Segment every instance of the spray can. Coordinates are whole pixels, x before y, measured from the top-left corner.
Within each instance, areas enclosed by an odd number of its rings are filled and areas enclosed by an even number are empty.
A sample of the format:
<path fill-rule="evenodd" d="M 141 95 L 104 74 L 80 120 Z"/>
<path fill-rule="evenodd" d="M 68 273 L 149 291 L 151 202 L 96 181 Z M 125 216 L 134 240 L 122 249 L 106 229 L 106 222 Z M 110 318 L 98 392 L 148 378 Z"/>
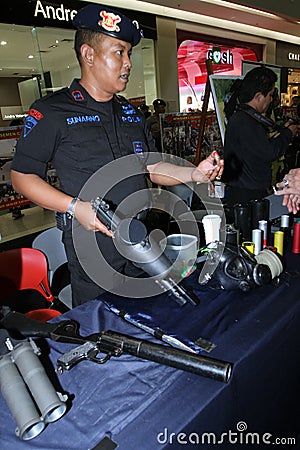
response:
<path fill-rule="evenodd" d="M 263 231 L 260 229 L 253 229 L 252 232 L 252 240 L 254 244 L 254 255 L 257 255 L 262 249 L 262 239 Z"/>
<path fill-rule="evenodd" d="M 284 237 L 284 232 L 282 231 L 276 231 L 274 234 L 274 246 L 276 247 L 277 251 L 280 255 L 283 255 Z"/>
<path fill-rule="evenodd" d="M 258 227 L 263 233 L 263 247 L 265 248 L 267 246 L 268 242 L 268 221 L 266 220 L 260 220 L 259 223 Z"/>
<path fill-rule="evenodd" d="M 293 237 L 292 252 L 297 254 L 300 253 L 300 222 L 295 222 L 293 228 Z"/>

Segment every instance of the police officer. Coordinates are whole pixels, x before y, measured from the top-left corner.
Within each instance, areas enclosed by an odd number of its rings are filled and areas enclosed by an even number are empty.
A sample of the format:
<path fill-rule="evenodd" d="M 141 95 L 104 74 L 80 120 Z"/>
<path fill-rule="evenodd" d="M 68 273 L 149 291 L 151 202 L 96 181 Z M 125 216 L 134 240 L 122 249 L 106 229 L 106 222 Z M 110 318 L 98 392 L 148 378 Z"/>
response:
<path fill-rule="evenodd" d="M 58 211 L 64 220 L 63 240 L 65 245 L 71 277 L 73 304 L 75 306 L 95 298 L 102 293 L 103 289 L 90 279 L 83 269 L 77 258 L 72 239 L 72 225 L 78 224 L 85 230 L 96 232 L 97 243 L 106 260 L 117 272 L 126 273 L 127 262 L 117 251 L 114 246 L 111 233 L 96 216 L 89 199 L 79 199 L 78 196 L 82 188 L 92 175 L 101 168 L 123 156 L 134 155 L 134 163 L 137 167 L 136 176 L 128 177 L 104 195 L 116 205 L 132 193 L 146 188 L 146 174 L 156 184 L 171 185 L 189 181 L 202 182 L 213 179 L 223 171 L 223 162 L 212 154 L 197 167 L 179 167 L 161 161 L 158 153 L 154 158 L 148 154 L 157 151 L 146 124 L 144 116 L 125 99 L 116 94 L 125 90 L 131 71 L 131 49 L 138 44 L 141 38 L 141 30 L 125 16 L 109 7 L 91 3 L 79 11 L 73 22 L 77 29 L 75 37 L 75 49 L 81 70 L 81 78 L 72 82 L 71 86 L 58 91 L 38 100 L 32 105 L 25 121 L 23 134 L 18 142 L 12 168 L 12 182 L 15 190 L 21 193 L 34 203 L 50 210 Z M 59 190 L 49 184 L 44 180 L 48 162 L 51 162 L 56 171 L 60 184 Z M 136 210 L 143 209 L 142 205 L 134 205 Z M 99 183 L 99 195 L 103 194 Z"/>

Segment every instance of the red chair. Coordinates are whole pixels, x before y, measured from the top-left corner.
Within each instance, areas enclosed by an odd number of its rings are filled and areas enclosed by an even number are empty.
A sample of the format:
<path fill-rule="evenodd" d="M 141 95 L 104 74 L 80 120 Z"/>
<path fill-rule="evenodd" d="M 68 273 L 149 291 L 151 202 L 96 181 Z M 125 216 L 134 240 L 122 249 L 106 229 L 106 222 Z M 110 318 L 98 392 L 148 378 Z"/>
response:
<path fill-rule="evenodd" d="M 48 266 L 47 259 L 43 252 L 37 249 L 29 248 L 19 248 L 0 252 L 0 304 L 9 306 L 13 310 L 24 313 L 28 316 L 40 321 L 44 322 L 61 315 L 61 312 L 51 308 L 54 298 L 49 285 L 48 276 Z"/>

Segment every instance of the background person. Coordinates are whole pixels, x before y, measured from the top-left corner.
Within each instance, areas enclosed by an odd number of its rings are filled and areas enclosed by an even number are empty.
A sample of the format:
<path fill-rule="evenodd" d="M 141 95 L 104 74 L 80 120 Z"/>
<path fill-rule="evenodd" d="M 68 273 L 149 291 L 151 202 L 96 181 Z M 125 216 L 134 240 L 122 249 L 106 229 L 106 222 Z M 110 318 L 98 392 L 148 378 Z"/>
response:
<path fill-rule="evenodd" d="M 149 110 L 149 106 L 145 104 L 141 104 L 139 107 L 139 108 L 142 112 L 144 115 L 146 119 L 150 117 L 151 116 L 151 112 Z"/>
<path fill-rule="evenodd" d="M 298 95 L 292 97 L 292 102 L 291 107 L 293 107 L 297 108 L 298 106 L 299 104 L 300 106 L 300 96 Z"/>
<path fill-rule="evenodd" d="M 166 109 L 166 102 L 162 99 L 157 99 L 153 101 L 154 113 L 147 119 L 147 123 L 151 133 L 154 139 L 156 147 L 160 152 L 162 151 L 161 138 L 161 134 L 160 119 L 159 115 L 165 113 Z"/>
<path fill-rule="evenodd" d="M 48 209 L 58 211 L 64 224 L 63 240 L 66 250 L 71 278 L 73 307 L 100 296 L 104 290 L 88 277 L 77 258 L 72 237 L 72 223 L 75 216 L 74 226 L 81 226 L 86 230 L 94 232 L 99 231 L 95 236 L 102 254 L 109 265 L 119 273 L 135 275 L 134 269 L 117 251 L 111 238 L 112 234 L 96 216 L 89 201 L 82 201 L 77 198 L 83 186 L 97 170 L 124 156 L 133 155 L 132 163 L 136 168 L 136 176 L 126 177 L 108 192 L 102 192 L 99 182 L 99 195 L 117 205 L 133 193 L 141 191 L 140 204 L 131 205 L 135 212 L 150 206 L 146 180 L 147 175 L 156 184 L 171 185 L 183 182 L 203 182 L 214 179 L 223 170 L 223 161 L 217 156 L 211 155 L 196 167 L 181 167 L 163 162 L 157 151 L 143 115 L 124 98 L 115 94 L 125 90 L 130 75 L 132 47 L 138 44 L 141 38 L 141 32 L 126 16 L 106 6 L 91 3 L 79 11 L 73 22 L 77 29 L 75 37 L 75 49 L 81 70 L 81 78 L 74 80 L 70 86 L 38 100 L 32 105 L 25 122 L 23 133 L 18 142 L 12 168 L 12 181 L 15 189 L 36 204 Z M 48 184 L 44 179 L 49 161 L 56 170 L 60 185 L 59 189 Z M 132 213 L 127 211 L 130 218 Z"/>
<path fill-rule="evenodd" d="M 299 125 L 288 122 L 270 138 L 268 134 L 268 125 L 273 123 L 264 114 L 272 101 L 277 75 L 267 67 L 258 67 L 249 71 L 238 85 L 235 94 L 239 102 L 235 111 L 229 119 L 225 134 L 224 153 L 225 171 L 222 179 L 227 185 L 227 200 L 229 208 L 238 203 L 244 203 L 256 199 L 262 199 L 268 194 L 268 190 L 271 186 L 272 176 L 272 162 L 276 160 L 286 152 L 292 139 L 300 129 Z"/>

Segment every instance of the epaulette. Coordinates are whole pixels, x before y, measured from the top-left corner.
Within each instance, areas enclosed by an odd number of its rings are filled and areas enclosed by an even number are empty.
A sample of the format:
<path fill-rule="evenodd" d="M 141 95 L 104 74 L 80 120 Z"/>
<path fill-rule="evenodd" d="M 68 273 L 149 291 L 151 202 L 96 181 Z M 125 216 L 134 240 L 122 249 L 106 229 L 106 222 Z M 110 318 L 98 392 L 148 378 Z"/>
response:
<path fill-rule="evenodd" d="M 68 93 L 66 92 L 70 89 L 68 87 L 64 87 L 54 92 L 48 93 L 46 96 L 42 97 L 39 99 L 37 100 L 44 102 L 49 100 L 47 99 L 53 99 L 51 98 L 56 97 L 62 94 L 63 93 Z"/>

